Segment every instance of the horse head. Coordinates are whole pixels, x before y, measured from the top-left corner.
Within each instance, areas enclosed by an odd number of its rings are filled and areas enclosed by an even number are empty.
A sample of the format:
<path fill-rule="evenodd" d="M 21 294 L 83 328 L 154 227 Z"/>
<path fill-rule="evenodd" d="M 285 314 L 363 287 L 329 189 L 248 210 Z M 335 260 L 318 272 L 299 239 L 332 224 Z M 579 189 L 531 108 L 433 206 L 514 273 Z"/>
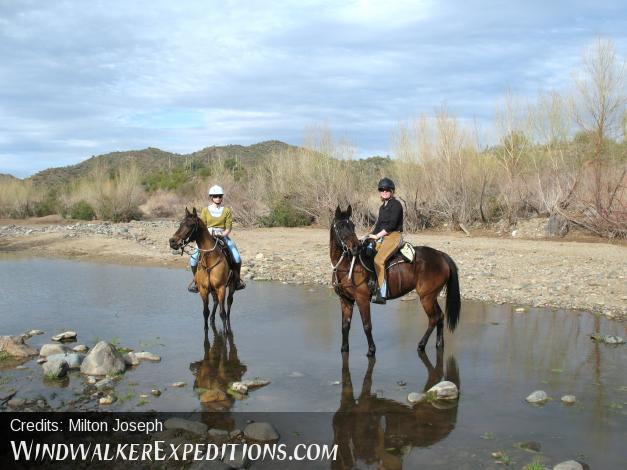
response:
<path fill-rule="evenodd" d="M 352 208 L 350 204 L 346 210 L 347 211 L 342 211 L 338 205 L 336 209 L 334 218 L 331 229 L 334 235 L 336 242 L 343 252 L 349 252 L 354 256 L 358 255 L 360 248 L 360 244 L 355 232 L 355 225 L 350 219 L 352 212 Z"/>
<path fill-rule="evenodd" d="M 190 242 L 196 240 L 197 232 L 200 226 L 200 221 L 195 207 L 191 213 L 186 206 L 185 211 L 185 215 L 178 229 L 175 233 L 169 240 L 169 245 L 173 250 L 177 250 L 181 249 Z"/>

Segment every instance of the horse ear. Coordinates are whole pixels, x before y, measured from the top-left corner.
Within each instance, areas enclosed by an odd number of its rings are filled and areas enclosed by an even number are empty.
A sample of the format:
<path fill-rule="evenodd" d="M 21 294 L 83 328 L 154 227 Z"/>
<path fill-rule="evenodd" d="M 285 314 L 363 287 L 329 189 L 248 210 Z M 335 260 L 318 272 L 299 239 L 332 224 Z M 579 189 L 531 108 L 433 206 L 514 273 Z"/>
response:
<path fill-rule="evenodd" d="M 190 213 L 186 205 L 185 210 L 186 215 L 190 215 Z"/>
<path fill-rule="evenodd" d="M 197 217 L 197 211 L 195 207 L 193 207 L 193 216 Z"/>
<path fill-rule="evenodd" d="M 341 209 L 340 209 L 339 205 L 338 205 L 335 211 L 335 219 L 339 219 L 341 217 L 342 213 Z"/>
<path fill-rule="evenodd" d="M 346 211 L 346 213 L 347 217 L 350 218 L 352 214 L 352 208 L 350 204 L 349 205 Z"/>

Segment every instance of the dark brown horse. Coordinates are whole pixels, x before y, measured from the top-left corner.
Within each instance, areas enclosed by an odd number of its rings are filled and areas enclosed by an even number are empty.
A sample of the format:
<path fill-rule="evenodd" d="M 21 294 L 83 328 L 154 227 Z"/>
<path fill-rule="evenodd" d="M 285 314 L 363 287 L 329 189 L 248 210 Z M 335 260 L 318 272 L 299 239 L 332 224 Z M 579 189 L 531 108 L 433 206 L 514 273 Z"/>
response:
<path fill-rule="evenodd" d="M 235 279 L 229 266 L 227 257 L 219 245 L 218 239 L 212 236 L 207 229 L 206 225 L 198 216 L 196 208 L 190 213 L 186 207 L 184 217 L 177 231 L 169 240 L 170 247 L 175 250 L 183 250 L 190 242 L 195 242 L 200 252 L 198 268 L 195 276 L 195 280 L 199 290 L 199 294 L 203 302 L 204 328 L 208 331 L 209 303 L 209 293 L 211 293 L 214 301 L 210 322 L 214 322 L 216 308 L 220 306 L 220 315 L 226 329 L 230 331 L 230 314 L 235 286 Z M 227 305 L 225 310 L 225 298 Z"/>
<path fill-rule="evenodd" d="M 429 319 L 429 325 L 424 335 L 418 344 L 418 350 L 423 351 L 433 330 L 437 325 L 437 335 L 436 348 L 444 348 L 443 332 L 444 314 L 437 301 L 438 294 L 446 287 L 446 316 L 449 329 L 453 333 L 459 320 L 461 304 L 457 268 L 452 259 L 445 253 L 426 246 L 416 246 L 415 261 L 411 263 L 394 260 L 388 263 L 387 275 L 388 299 L 395 299 L 415 290 Z M 350 204 L 345 212 L 338 205 L 330 231 L 330 256 L 333 267 L 332 282 L 336 292 L 340 296 L 342 313 L 342 353 L 349 350 L 349 334 L 354 304 L 357 303 L 368 344 L 368 356 L 375 356 L 376 349 L 372 336 L 372 328 L 370 312 L 370 302 L 371 294 L 368 284 L 371 276 L 375 276 L 363 261 L 362 256 L 362 245 L 356 236 L 354 223 L 350 220 L 352 209 Z"/>
<path fill-rule="evenodd" d="M 340 405 L 332 420 L 334 442 L 338 447 L 338 459 L 332 462 L 331 469 L 350 469 L 378 463 L 378 468 L 403 468 L 404 449 L 419 447 L 430 447 L 446 438 L 456 426 L 458 410 L 458 402 L 436 403 L 437 407 L 428 402 L 409 405 L 378 396 L 372 390 L 375 359 L 370 357 L 359 395 L 355 396 L 354 388 L 352 382 L 347 353 L 342 354 L 342 381 Z M 419 352 L 419 356 L 428 371 L 424 392 L 443 379 L 452 381 L 459 387 L 460 383 L 458 367 L 454 357 L 449 357 L 445 371 L 442 349 L 437 349 L 435 368 L 424 352 Z"/>

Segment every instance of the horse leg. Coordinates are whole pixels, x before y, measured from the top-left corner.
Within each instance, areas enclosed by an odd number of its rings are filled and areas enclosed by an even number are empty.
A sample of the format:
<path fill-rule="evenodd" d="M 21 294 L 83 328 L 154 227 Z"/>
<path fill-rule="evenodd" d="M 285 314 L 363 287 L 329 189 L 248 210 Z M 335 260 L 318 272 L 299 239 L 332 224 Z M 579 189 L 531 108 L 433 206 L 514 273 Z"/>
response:
<path fill-rule="evenodd" d="M 209 331 L 208 330 L 208 324 L 209 310 L 208 303 L 209 301 L 208 296 L 208 292 L 205 292 L 203 296 L 202 294 L 203 307 L 204 327 L 205 332 Z"/>
<path fill-rule="evenodd" d="M 429 325 L 424 335 L 418 344 L 418 350 L 424 351 L 426 345 L 433 330 L 436 326 L 441 317 L 441 310 L 435 306 L 439 305 L 437 303 L 437 293 L 432 293 L 421 298 L 421 303 L 429 319 Z"/>
<path fill-rule="evenodd" d="M 233 300 L 234 295 L 235 287 L 234 283 L 230 283 L 228 287 L 227 304 L 227 314 L 226 312 L 229 331 L 230 331 L 230 317 Z"/>
<path fill-rule="evenodd" d="M 368 344 L 368 351 L 367 356 L 372 357 L 376 354 L 376 347 L 373 340 L 372 335 L 372 328 L 370 310 L 370 302 L 368 297 L 360 297 L 356 299 L 357 303 L 360 313 L 365 334 L 367 338 Z"/>
<path fill-rule="evenodd" d="M 349 334 L 351 323 L 353 311 L 354 301 L 341 298 L 342 322 L 342 343 L 341 352 L 344 353 L 349 351 Z"/>
<path fill-rule="evenodd" d="M 215 290 L 212 290 L 211 295 L 212 293 L 213 302 L 211 316 L 211 323 L 214 324 L 215 319 L 215 315 L 218 305 L 218 301 L 217 296 Z"/>
<path fill-rule="evenodd" d="M 437 324 L 437 333 L 436 348 L 441 351 L 444 347 L 444 339 L 443 335 L 444 327 L 443 329 L 444 321 L 444 314 L 442 310 L 437 301 L 437 294 L 436 297 L 435 304 L 439 317 Z"/>
<path fill-rule="evenodd" d="M 220 312 L 220 316 L 223 322 L 223 325 L 226 330 L 226 317 L 225 302 L 226 286 L 222 286 L 217 289 L 217 293 L 216 291 Z"/>

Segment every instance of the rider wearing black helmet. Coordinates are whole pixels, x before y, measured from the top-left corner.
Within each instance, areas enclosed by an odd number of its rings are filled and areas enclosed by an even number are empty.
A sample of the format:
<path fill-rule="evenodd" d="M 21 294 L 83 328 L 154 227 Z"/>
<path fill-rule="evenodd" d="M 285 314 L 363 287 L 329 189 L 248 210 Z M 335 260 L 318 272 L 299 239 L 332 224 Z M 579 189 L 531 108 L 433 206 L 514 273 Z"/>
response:
<path fill-rule="evenodd" d="M 385 277 L 385 264 L 387 260 L 398 248 L 402 242 L 403 220 L 403 211 L 402 204 L 394 197 L 395 187 L 394 182 L 390 179 L 386 177 L 380 180 L 378 184 L 378 189 L 382 204 L 379 209 L 378 217 L 373 232 L 366 237 L 377 240 L 376 249 L 377 254 L 374 259 L 375 268 L 379 289 L 373 301 L 375 303 L 382 304 L 386 304 L 387 288 Z"/>

